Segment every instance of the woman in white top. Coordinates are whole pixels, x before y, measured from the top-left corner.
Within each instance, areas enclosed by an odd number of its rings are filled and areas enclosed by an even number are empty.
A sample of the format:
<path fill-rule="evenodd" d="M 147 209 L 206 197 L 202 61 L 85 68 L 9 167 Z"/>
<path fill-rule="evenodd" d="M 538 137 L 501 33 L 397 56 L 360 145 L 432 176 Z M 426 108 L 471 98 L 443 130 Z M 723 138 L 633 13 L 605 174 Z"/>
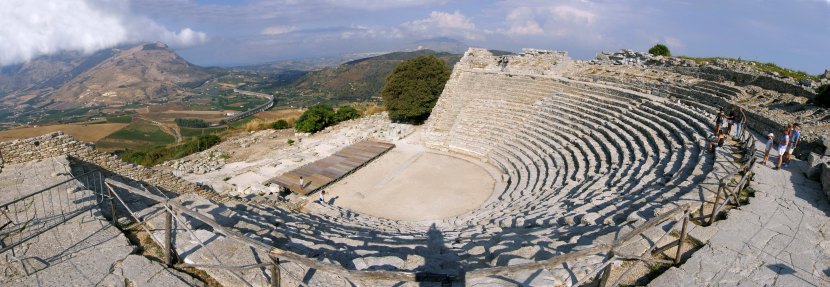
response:
<path fill-rule="evenodd" d="M 772 148 L 774 141 L 774 135 L 773 133 L 769 133 L 767 136 L 767 140 L 765 150 L 764 156 L 764 160 L 760 163 L 762 164 L 766 164 L 766 161 L 767 163 L 769 157 L 770 151 Z"/>
<path fill-rule="evenodd" d="M 789 145 L 789 129 L 785 129 L 778 143 L 778 155 L 779 153 L 778 161 L 776 167 L 776 169 L 780 169 L 782 164 L 783 159 Z"/>

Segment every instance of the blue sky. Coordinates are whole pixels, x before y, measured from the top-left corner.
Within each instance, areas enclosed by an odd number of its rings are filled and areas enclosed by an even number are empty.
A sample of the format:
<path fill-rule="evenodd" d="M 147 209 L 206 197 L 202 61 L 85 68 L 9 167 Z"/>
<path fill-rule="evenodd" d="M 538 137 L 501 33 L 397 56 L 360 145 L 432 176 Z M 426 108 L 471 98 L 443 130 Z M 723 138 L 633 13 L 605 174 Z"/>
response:
<path fill-rule="evenodd" d="M 698 56 L 726 56 L 772 62 L 816 74 L 830 68 L 830 0 L 761 1 L 757 0 L 729 1 L 607 1 L 603 0 L 537 1 L 406 0 L 398 1 L 362 0 L 291 0 L 275 1 L 253 0 L 234 1 L 206 0 L 47 0 L 40 1 L 8 0 L 31 6 L 70 2 L 87 8 L 70 12 L 76 16 L 90 13 L 99 16 L 86 27 L 95 33 L 84 32 L 84 25 L 69 21 L 71 31 L 60 33 L 61 27 L 53 27 L 55 37 L 78 34 L 86 42 L 74 45 L 71 39 L 50 42 L 50 35 L 43 35 L 40 43 L 7 28 L 0 28 L 0 36 L 32 43 L 30 47 L 0 42 L 0 63 L 7 63 L 64 49 L 89 51 L 117 43 L 160 40 L 168 43 L 189 61 L 201 65 L 238 65 L 280 60 L 368 52 L 391 51 L 411 46 L 414 41 L 441 36 L 454 38 L 472 46 L 517 51 L 523 48 L 566 50 L 575 58 L 590 59 L 599 51 L 613 51 L 625 48 L 644 50 L 656 43 L 666 43 L 675 54 Z M 18 9 L 18 24 L 24 29 L 44 24 L 25 16 L 46 9 Z M 100 23 L 108 18 L 122 26 L 120 32 L 102 29 Z M 57 14 L 39 17 L 65 17 Z"/>

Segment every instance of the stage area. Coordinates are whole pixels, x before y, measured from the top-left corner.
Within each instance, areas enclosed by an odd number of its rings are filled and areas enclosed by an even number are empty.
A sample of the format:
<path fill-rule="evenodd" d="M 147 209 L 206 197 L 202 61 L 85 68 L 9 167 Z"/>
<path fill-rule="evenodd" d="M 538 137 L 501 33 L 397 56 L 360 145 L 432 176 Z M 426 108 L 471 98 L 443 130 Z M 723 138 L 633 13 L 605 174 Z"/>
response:
<path fill-rule="evenodd" d="M 398 144 L 395 148 L 368 165 L 327 188 L 329 202 L 358 212 L 395 220 L 423 221 L 440 219 L 462 214 L 477 208 L 493 194 L 495 180 L 485 168 L 483 163 L 471 161 L 448 155 L 429 152 L 419 145 L 413 144 Z"/>
<path fill-rule="evenodd" d="M 374 141 L 362 141 L 343 148 L 332 155 L 288 172 L 274 178 L 266 182 L 266 184 L 275 183 L 297 193 L 304 195 L 315 192 L 359 168 L 385 153 L 394 147 L 394 144 Z M 300 186 L 300 178 L 304 178 Z"/>

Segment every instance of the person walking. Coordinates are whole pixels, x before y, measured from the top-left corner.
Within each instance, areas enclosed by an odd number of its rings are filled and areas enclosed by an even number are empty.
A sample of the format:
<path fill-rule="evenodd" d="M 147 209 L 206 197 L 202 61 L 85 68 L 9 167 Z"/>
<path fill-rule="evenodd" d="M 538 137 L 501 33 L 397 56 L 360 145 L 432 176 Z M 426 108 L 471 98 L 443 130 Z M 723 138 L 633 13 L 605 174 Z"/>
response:
<path fill-rule="evenodd" d="M 299 184 L 301 189 L 304 189 L 304 179 L 301 175 L 299 178 Z"/>
<path fill-rule="evenodd" d="M 732 129 L 732 127 L 735 122 L 735 120 L 737 116 L 736 108 L 734 107 L 732 107 L 729 112 L 727 116 L 727 127 L 726 134 L 730 134 Z"/>
<path fill-rule="evenodd" d="M 764 165 L 768 162 L 768 161 L 771 149 L 772 149 L 774 142 L 774 134 L 770 132 L 767 136 L 767 140 L 765 150 L 764 156 L 764 160 L 760 163 Z"/>
<path fill-rule="evenodd" d="M 738 107 L 737 118 L 735 119 L 736 125 L 737 123 L 736 129 L 735 138 L 740 140 L 741 134 L 742 131 L 746 124 L 747 120 L 746 114 L 745 113 L 742 107 Z"/>
<path fill-rule="evenodd" d="M 789 144 L 790 139 L 789 134 L 789 128 L 783 130 L 782 136 L 779 138 L 778 145 L 778 153 L 779 155 L 776 167 L 775 169 L 780 169 Z"/>
<path fill-rule="evenodd" d="M 326 192 L 325 190 L 322 190 L 319 195 L 319 198 L 320 204 L 326 204 L 325 200 L 325 196 Z"/>
<path fill-rule="evenodd" d="M 794 153 L 796 147 L 800 140 L 800 126 L 798 123 L 794 123 L 790 132 L 790 139 L 788 148 L 785 160 L 784 166 L 787 167 Z"/>
<path fill-rule="evenodd" d="M 725 114 L 722 108 L 721 108 L 716 116 L 715 122 L 716 120 L 715 131 L 715 135 L 719 135 L 721 133 L 719 133 L 724 121 L 725 115 Z"/>

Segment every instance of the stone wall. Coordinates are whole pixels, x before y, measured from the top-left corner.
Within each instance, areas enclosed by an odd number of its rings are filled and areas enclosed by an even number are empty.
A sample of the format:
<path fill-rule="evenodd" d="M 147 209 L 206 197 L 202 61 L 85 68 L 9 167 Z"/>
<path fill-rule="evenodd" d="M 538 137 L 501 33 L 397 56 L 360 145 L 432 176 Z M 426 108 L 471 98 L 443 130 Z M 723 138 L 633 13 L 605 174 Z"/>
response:
<path fill-rule="evenodd" d="M 604 52 L 597 54 L 596 59 L 588 61 L 594 64 L 627 65 L 663 67 L 673 72 L 717 82 L 730 81 L 739 86 L 754 85 L 769 90 L 777 91 L 781 93 L 787 93 L 797 96 L 811 99 L 815 96 L 814 90 L 820 83 L 805 79 L 800 82 L 793 79 L 773 74 L 764 73 L 753 68 L 749 64 L 728 60 L 716 59 L 710 63 L 699 65 L 692 60 L 675 57 L 654 56 L 646 53 L 624 49 L 618 52 Z"/>
<path fill-rule="evenodd" d="M 537 75 L 547 75 L 556 74 L 562 69 L 566 69 L 572 61 L 568 56 L 567 52 L 530 49 L 524 49 L 523 53 L 515 55 L 494 56 L 491 52 L 486 49 L 480 48 L 470 48 L 455 67 L 458 69 L 471 70 L 481 70 L 495 72 L 502 72 L 514 74 Z"/>
<path fill-rule="evenodd" d="M 99 152 L 93 146 L 79 141 L 61 132 L 56 132 L 43 136 L 0 143 L 0 169 L 2 164 L 13 164 L 41 160 L 56 156 L 67 155 L 72 159 L 91 165 L 133 180 L 146 183 L 163 189 L 168 192 L 181 193 L 195 192 L 204 195 L 214 194 L 195 184 L 175 176 L 171 173 L 160 171 L 123 161 L 115 155 Z"/>
<path fill-rule="evenodd" d="M 730 81 L 739 86 L 744 86 L 751 85 L 760 87 L 764 89 L 776 91 L 782 93 L 788 93 L 797 96 L 812 99 L 815 95 L 812 89 L 806 88 L 797 83 L 778 78 L 768 75 L 757 73 L 751 73 L 731 70 L 709 65 L 697 67 L 673 67 L 671 70 L 678 73 L 697 77 L 703 79 L 713 81 Z"/>

